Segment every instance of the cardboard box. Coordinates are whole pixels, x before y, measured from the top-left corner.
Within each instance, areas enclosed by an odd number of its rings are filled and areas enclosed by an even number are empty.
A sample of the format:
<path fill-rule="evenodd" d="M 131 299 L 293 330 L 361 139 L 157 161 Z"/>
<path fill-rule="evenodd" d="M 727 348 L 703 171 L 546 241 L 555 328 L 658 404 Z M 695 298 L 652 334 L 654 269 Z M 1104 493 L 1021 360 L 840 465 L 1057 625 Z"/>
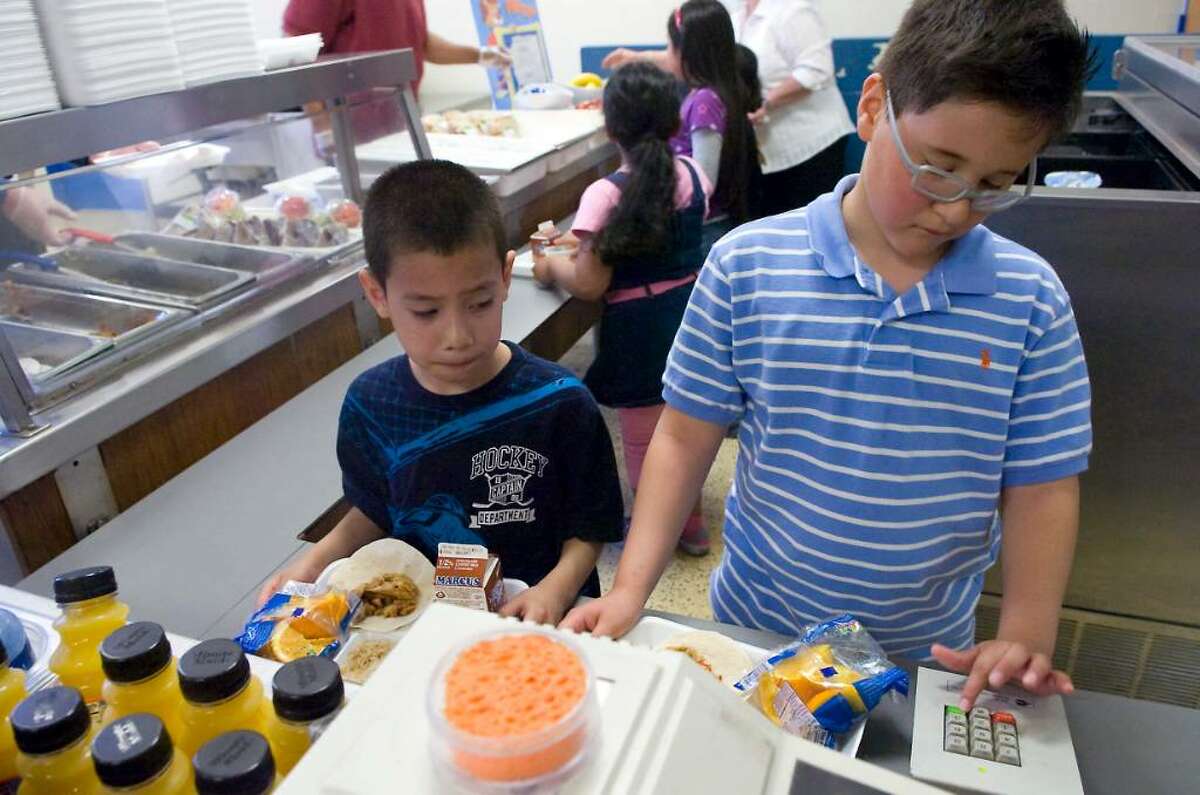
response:
<path fill-rule="evenodd" d="M 485 546 L 441 543 L 438 548 L 438 555 L 434 579 L 434 600 L 469 608 L 494 612 L 498 610 L 504 601 L 503 584 L 500 560 L 497 556 L 489 554 Z"/>

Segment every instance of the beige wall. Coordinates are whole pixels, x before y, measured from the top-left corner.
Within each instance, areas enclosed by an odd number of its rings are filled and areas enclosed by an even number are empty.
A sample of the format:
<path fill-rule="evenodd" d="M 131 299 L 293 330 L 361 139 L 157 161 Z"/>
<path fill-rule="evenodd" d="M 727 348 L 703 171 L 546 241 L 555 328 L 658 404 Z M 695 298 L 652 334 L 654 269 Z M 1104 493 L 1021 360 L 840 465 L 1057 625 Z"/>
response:
<path fill-rule="evenodd" d="M 665 39 L 665 19 L 678 0 L 538 0 L 554 74 L 563 80 L 578 72 L 580 47 L 619 43 L 658 43 Z M 1083 24 L 1096 34 L 1174 32 L 1179 16 L 1182 0 L 1068 0 L 1069 9 Z M 840 38 L 888 36 L 895 28 L 911 0 L 825 0 L 820 4 L 832 36 Z M 449 38 L 474 43 L 476 39 L 468 0 L 425 0 L 430 29 Z M 475 67 L 442 67 L 430 65 L 424 91 L 488 91 L 484 74 Z M 258 35 L 279 35 L 279 20 L 287 0 L 253 0 Z M 1200 10 L 1191 10 L 1192 26 L 1200 25 Z M 1191 0 L 1194 7 L 1200 0 Z"/>

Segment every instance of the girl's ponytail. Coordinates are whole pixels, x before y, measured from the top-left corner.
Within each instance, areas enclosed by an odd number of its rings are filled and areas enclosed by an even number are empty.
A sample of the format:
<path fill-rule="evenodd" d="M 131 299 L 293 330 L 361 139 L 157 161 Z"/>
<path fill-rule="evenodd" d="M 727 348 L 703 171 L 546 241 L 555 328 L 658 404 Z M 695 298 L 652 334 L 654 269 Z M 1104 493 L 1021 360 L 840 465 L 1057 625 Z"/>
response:
<path fill-rule="evenodd" d="M 629 171 L 622 186 L 620 201 L 605 226 L 597 236 L 596 249 L 601 261 L 613 268 L 635 258 L 664 255 L 667 251 L 670 218 L 673 214 L 676 179 L 674 156 L 668 141 L 679 124 L 679 100 L 674 81 L 660 70 L 650 64 L 634 62 L 623 67 L 614 74 L 605 89 L 604 102 L 606 126 L 610 135 L 624 152 Z"/>

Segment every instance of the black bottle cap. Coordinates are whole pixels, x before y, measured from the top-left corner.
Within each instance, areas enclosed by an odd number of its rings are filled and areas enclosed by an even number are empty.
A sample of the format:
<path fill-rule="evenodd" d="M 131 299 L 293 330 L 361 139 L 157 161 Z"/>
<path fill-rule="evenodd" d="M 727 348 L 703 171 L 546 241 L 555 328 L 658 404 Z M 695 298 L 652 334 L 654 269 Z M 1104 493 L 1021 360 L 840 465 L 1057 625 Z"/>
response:
<path fill-rule="evenodd" d="M 249 663 L 241 647 L 235 642 L 225 639 L 210 639 L 197 644 L 180 658 L 178 669 L 180 685 L 184 696 L 188 701 L 196 703 L 211 703 L 224 700 L 235 695 L 245 687 L 251 676 Z"/>
<path fill-rule="evenodd" d="M 51 754 L 69 747 L 87 734 L 91 727 L 91 717 L 80 693 L 73 688 L 58 686 L 36 692 L 19 703 L 12 713 L 10 718 L 17 747 L 26 754 L 37 755 Z"/>
<path fill-rule="evenodd" d="M 104 673 L 109 680 L 119 683 L 130 683 L 144 680 L 160 672 L 170 663 L 172 655 L 170 643 L 162 626 L 152 622 L 136 622 L 115 630 L 100 645 L 100 654 Z"/>
<path fill-rule="evenodd" d="M 116 593 L 117 585 L 114 571 L 111 566 L 97 566 L 75 570 L 58 575 L 54 580 L 53 587 L 56 602 L 61 605 L 84 601 Z"/>
<path fill-rule="evenodd" d="M 344 700 L 344 686 L 339 666 L 328 658 L 316 656 L 297 659 L 282 666 L 273 677 L 273 701 L 276 714 L 281 719 L 294 722 L 308 722 L 324 718 L 338 709 Z"/>
<path fill-rule="evenodd" d="M 258 795 L 266 792 L 273 786 L 275 778 L 275 764 L 267 740 L 257 732 L 241 730 L 222 734 L 201 747 L 194 758 L 195 785 L 199 795 Z"/>
<path fill-rule="evenodd" d="M 91 752 L 96 773 L 102 783 L 113 788 L 130 787 L 145 783 L 160 775 L 172 762 L 174 751 L 170 736 L 160 719 L 148 713 L 138 713 L 120 718 L 104 727 L 93 740 Z"/>

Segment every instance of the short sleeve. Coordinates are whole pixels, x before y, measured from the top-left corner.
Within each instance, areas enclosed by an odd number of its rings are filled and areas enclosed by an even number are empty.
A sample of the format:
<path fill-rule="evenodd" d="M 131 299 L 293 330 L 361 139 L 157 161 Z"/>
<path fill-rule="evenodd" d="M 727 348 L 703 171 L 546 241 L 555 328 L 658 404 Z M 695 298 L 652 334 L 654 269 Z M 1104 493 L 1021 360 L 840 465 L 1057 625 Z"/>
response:
<path fill-rule="evenodd" d="M 342 0 L 290 0 L 283 14 L 283 29 L 286 35 L 293 36 L 314 33 L 321 33 L 326 48 L 335 42 L 337 32 L 353 13 L 353 3 Z"/>
<path fill-rule="evenodd" d="M 744 410 L 745 395 L 735 375 L 732 359 L 733 326 L 731 284 L 718 258 L 710 256 L 700 273 L 670 353 L 664 375 L 664 400 L 671 407 L 694 418 L 720 425 L 729 425 L 739 419 Z"/>
<path fill-rule="evenodd" d="M 592 236 L 602 230 L 620 200 L 620 189 L 608 179 L 602 179 L 591 184 L 583 193 L 570 231 L 578 236 L 580 232 Z"/>
<path fill-rule="evenodd" d="M 1069 303 L 1064 302 L 1061 310 L 1030 347 L 1019 369 L 1011 410 L 1003 473 L 1004 487 L 1044 483 L 1076 475 L 1086 470 L 1092 443 L 1090 384 L 1083 350 L 1074 315 Z"/>
<path fill-rule="evenodd" d="M 832 42 L 816 10 L 808 3 L 791 4 L 774 26 L 776 44 L 787 65 L 792 77 L 805 88 L 814 91 L 822 89 L 835 78 Z"/>
<path fill-rule="evenodd" d="M 559 528 L 562 541 L 572 538 L 590 542 L 609 543 L 622 541 L 624 532 L 624 507 L 612 440 L 599 409 L 591 395 L 582 387 L 579 401 L 568 404 L 564 416 L 571 426 L 560 433 L 557 454 L 564 463 L 564 479 Z"/>
<path fill-rule="evenodd" d="M 710 130 L 723 135 L 726 129 L 727 113 L 725 106 L 716 92 L 709 88 L 701 88 L 693 91 L 681 110 L 681 130 L 689 136 L 697 130 Z"/>
<path fill-rule="evenodd" d="M 364 409 L 354 396 L 353 388 L 344 401 L 339 420 L 337 444 L 337 457 L 342 474 L 343 490 L 346 500 L 361 511 L 385 533 L 390 531 L 391 524 L 388 506 L 387 464 L 384 455 L 369 429 L 371 422 Z"/>

